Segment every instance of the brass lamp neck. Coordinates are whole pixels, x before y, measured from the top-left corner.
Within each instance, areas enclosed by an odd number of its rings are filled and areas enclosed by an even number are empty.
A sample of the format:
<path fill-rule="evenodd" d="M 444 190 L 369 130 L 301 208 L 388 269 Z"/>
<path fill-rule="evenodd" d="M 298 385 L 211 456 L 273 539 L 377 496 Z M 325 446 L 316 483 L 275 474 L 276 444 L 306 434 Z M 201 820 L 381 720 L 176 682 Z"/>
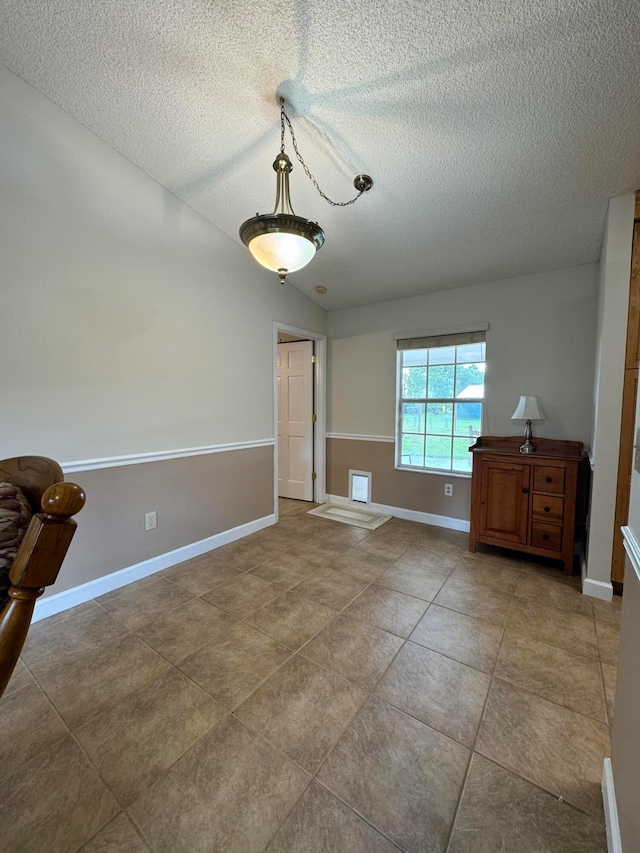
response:
<path fill-rule="evenodd" d="M 284 151 L 280 151 L 273 163 L 273 168 L 277 176 L 276 201 L 275 203 L 274 214 L 282 213 L 285 214 L 295 215 L 290 199 L 289 179 L 289 175 L 293 168 L 292 164 L 288 156 Z"/>

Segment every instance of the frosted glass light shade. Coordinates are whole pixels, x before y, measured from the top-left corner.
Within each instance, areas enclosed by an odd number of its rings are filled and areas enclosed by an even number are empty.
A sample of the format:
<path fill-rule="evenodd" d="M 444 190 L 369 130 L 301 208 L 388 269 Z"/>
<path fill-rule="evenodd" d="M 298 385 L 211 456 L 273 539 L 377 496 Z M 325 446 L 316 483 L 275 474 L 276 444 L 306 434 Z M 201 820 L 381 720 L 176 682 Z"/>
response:
<path fill-rule="evenodd" d="M 545 420 L 546 416 L 537 396 L 527 396 L 523 395 L 520 398 L 515 411 L 511 418 L 513 420 Z"/>
<path fill-rule="evenodd" d="M 262 265 L 271 271 L 278 272 L 281 268 L 290 273 L 301 269 L 311 261 L 317 251 L 313 241 L 297 234 L 280 232 L 271 232 L 254 236 L 248 244 L 248 248 L 255 259 Z"/>
<path fill-rule="evenodd" d="M 288 272 L 294 272 L 306 266 L 312 259 L 325 240 L 324 233 L 318 224 L 292 214 L 267 214 L 256 216 L 243 223 L 240 229 L 240 238 L 257 261 L 266 268 L 279 274 L 282 284 Z"/>

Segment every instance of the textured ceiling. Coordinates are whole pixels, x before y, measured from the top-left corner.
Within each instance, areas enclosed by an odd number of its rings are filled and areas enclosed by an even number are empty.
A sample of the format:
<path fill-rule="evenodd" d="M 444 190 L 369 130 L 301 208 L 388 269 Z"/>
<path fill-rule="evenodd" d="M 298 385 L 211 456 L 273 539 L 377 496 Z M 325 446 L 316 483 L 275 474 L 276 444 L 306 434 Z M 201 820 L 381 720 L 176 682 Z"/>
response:
<path fill-rule="evenodd" d="M 598 260 L 607 199 L 640 187 L 640 2 L 636 0 L 388 0 L 278 0 L 260 3 L 235 0 L 0 0 L 0 60 L 239 242 L 238 227 L 248 217 L 273 210 L 275 182 L 271 164 L 279 147 L 278 87 L 292 100 L 292 116 L 302 153 L 327 195 L 340 200 L 353 196 L 353 176 L 362 171 L 374 176 L 375 188 L 352 207 L 332 209 L 318 195 L 296 162 L 290 187 L 296 214 L 321 222 L 327 242 L 310 266 L 289 278 L 291 283 L 329 309 Z M 264 270 L 265 286 L 280 287 L 276 276 Z M 313 291 L 320 283 L 329 289 L 325 297 Z"/>

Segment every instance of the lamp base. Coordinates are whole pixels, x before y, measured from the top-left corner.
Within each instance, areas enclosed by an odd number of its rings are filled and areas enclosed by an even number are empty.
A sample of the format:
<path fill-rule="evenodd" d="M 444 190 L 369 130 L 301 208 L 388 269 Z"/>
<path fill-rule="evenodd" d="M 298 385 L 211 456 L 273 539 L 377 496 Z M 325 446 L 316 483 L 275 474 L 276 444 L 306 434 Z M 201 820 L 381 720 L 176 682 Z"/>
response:
<path fill-rule="evenodd" d="M 527 419 L 525 428 L 524 433 L 524 437 L 525 441 L 519 448 L 520 453 L 526 454 L 530 454 L 535 452 L 535 447 L 531 444 L 530 440 L 532 436 L 531 421 L 530 419 Z"/>

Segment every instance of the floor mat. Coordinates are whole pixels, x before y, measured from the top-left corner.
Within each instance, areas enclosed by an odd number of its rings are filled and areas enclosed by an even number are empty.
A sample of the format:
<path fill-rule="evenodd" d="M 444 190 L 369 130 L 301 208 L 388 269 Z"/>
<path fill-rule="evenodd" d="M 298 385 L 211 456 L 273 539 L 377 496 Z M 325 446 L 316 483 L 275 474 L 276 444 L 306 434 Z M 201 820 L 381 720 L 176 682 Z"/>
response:
<path fill-rule="evenodd" d="M 307 512 L 308 514 L 323 518 L 358 527 L 371 530 L 375 530 L 391 519 L 392 515 L 384 515 L 367 510 L 349 506 L 339 505 L 330 503 L 326 503 Z"/>

